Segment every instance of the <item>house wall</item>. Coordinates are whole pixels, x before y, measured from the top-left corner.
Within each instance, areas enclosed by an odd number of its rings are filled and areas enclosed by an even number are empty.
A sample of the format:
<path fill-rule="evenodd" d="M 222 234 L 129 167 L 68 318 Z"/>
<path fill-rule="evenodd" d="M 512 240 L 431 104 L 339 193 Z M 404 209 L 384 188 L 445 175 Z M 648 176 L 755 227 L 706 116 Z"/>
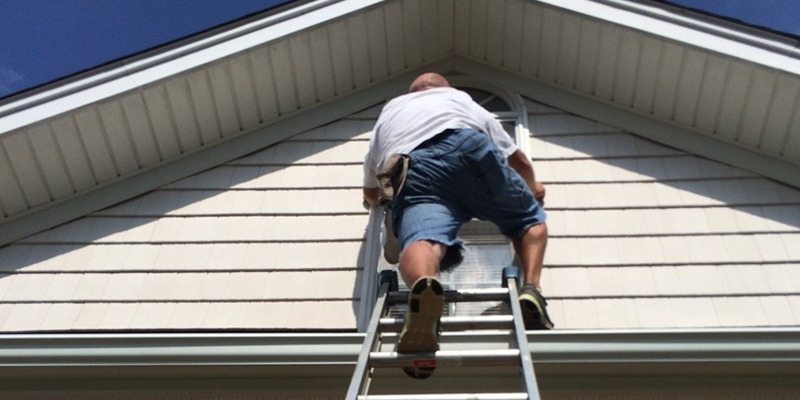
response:
<path fill-rule="evenodd" d="M 529 101 L 530 152 L 539 179 L 546 183 L 549 239 L 542 285 L 550 301 L 549 311 L 558 329 L 786 326 L 797 326 L 800 316 L 800 190 L 763 178 L 758 175 L 655 143 L 616 128 Z"/>
<path fill-rule="evenodd" d="M 361 161 L 379 108 L 373 108 L 169 185 L 132 200 L 0 248 L 0 327 L 3 331 L 207 329 L 354 330 L 358 323 L 361 290 L 360 273 L 366 264 L 365 234 L 369 218 L 360 203 Z M 550 234 L 543 285 L 550 302 L 549 310 L 558 329 L 796 326 L 800 321 L 800 191 L 748 172 L 651 142 L 613 127 L 528 100 L 530 148 L 538 178 L 546 183 Z"/>
<path fill-rule="evenodd" d="M 372 108 L 78 220 L 0 248 L 0 329 L 7 331 L 259 329 L 336 331 L 356 329 L 365 256 L 366 211 L 360 205 L 361 162 L 378 108 Z M 557 329 L 795 326 L 799 323 L 798 253 L 800 192 L 750 173 L 654 143 L 606 125 L 528 100 L 530 151 L 539 178 L 547 185 L 550 238 L 543 284 Z M 60 398 L 341 398 L 348 374 L 330 379 L 326 390 L 314 390 L 303 378 L 262 381 L 244 376 L 234 379 L 210 378 L 197 390 L 195 380 L 143 380 L 140 387 L 127 381 L 70 383 L 63 381 L 17 383 L 9 398 L 33 398 L 59 393 Z M 798 388 L 780 376 L 731 379 L 657 374 L 645 379 L 588 375 L 568 376 L 546 369 L 540 380 L 545 398 L 587 398 L 586 387 L 596 399 L 725 398 L 789 398 Z M 494 384 L 472 388 L 499 390 L 512 386 L 510 379 L 496 377 Z M 434 382 L 463 390 L 463 376 L 450 381 L 444 377 Z M 389 384 L 408 388 L 409 380 L 394 375 Z"/>
<path fill-rule="evenodd" d="M 374 112 L 342 119 L 228 163 L 162 187 L 144 195 L 0 248 L 0 331 L 256 329 L 351 330 L 356 326 L 361 285 L 359 279 L 365 260 L 364 237 L 368 217 L 361 203 L 361 162 L 366 151 L 369 130 L 374 123 Z"/>

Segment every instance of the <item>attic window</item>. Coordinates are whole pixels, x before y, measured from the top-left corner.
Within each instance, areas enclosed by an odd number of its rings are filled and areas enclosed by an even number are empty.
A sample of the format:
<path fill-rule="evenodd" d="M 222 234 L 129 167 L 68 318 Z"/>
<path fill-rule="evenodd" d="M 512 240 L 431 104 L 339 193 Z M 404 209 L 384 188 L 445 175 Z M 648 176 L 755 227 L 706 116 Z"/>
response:
<path fill-rule="evenodd" d="M 469 94 L 475 102 L 479 104 L 495 115 L 501 123 L 506 131 L 513 140 L 517 141 L 517 135 L 516 128 L 521 122 L 519 112 L 514 110 L 512 106 L 504 99 L 496 94 L 480 89 L 469 87 L 459 87 L 459 89 Z"/>

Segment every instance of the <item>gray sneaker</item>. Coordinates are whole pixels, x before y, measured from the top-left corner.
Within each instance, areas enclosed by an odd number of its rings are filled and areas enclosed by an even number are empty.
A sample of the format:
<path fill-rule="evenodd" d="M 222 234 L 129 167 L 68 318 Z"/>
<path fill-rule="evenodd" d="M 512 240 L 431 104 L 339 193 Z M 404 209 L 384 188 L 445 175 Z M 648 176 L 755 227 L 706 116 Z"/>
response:
<path fill-rule="evenodd" d="M 546 308 L 547 302 L 538 289 L 529 284 L 525 284 L 522 289 L 519 296 L 519 300 L 526 330 L 546 330 L 553 329 L 554 325 L 547 314 Z"/>
<path fill-rule="evenodd" d="M 434 277 L 422 277 L 415 282 L 409 294 L 408 308 L 403 329 L 399 338 L 396 349 L 397 353 L 435 353 L 439 348 L 438 340 L 439 334 L 439 323 L 444 303 L 444 292 L 440 283 Z M 422 379 L 429 377 L 435 369 L 435 359 L 430 358 L 434 355 L 430 354 L 418 360 L 414 360 L 413 366 L 403 367 L 404 372 L 411 377 Z"/>

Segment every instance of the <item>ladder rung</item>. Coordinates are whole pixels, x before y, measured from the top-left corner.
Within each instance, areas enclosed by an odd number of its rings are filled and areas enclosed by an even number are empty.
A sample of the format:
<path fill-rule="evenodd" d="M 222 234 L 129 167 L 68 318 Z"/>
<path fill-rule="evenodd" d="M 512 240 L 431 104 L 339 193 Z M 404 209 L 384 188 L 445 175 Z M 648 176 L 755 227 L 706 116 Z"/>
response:
<path fill-rule="evenodd" d="M 523 400 L 528 399 L 528 395 L 525 393 L 455 393 L 451 394 L 433 394 L 403 395 L 377 395 L 359 396 L 358 399 L 365 400 L 474 400 Z"/>
<path fill-rule="evenodd" d="M 419 354 L 409 353 L 385 352 L 374 352 L 370 353 L 370 366 L 377 367 L 396 367 L 408 365 L 417 360 L 424 360 L 435 359 L 437 366 L 486 366 L 509 365 L 518 365 L 520 362 L 520 354 L 519 350 L 513 349 L 505 350 L 462 350 L 438 351 L 435 353 L 423 353 Z"/>
<path fill-rule="evenodd" d="M 441 327 L 443 331 L 456 331 L 486 329 L 513 329 L 514 320 L 512 315 L 495 315 L 491 316 L 445 316 L 441 318 Z M 390 332 L 398 332 L 402 329 L 404 322 L 404 318 L 392 318 L 386 317 L 380 319 L 381 328 L 385 331 Z"/>
<path fill-rule="evenodd" d="M 445 301 L 450 302 L 470 302 L 493 301 L 503 301 L 508 300 L 508 288 L 487 288 L 485 289 L 462 289 L 457 291 L 453 290 L 446 290 L 444 293 Z M 392 304 L 404 303 L 408 301 L 409 290 L 400 291 L 390 292 L 387 297 L 387 303 Z"/>

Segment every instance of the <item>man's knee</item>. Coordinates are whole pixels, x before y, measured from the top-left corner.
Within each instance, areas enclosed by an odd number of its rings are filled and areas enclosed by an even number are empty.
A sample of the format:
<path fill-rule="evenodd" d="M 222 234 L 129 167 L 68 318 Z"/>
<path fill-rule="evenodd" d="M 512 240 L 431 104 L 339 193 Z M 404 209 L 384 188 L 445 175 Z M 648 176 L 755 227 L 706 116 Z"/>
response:
<path fill-rule="evenodd" d="M 526 241 L 538 242 L 547 240 L 548 235 L 548 231 L 546 223 L 542 223 L 540 224 L 532 225 L 523 235 Z"/>
<path fill-rule="evenodd" d="M 419 240 L 409 244 L 403 249 L 401 257 L 414 258 L 421 257 L 434 259 L 438 262 L 440 262 L 444 256 L 446 251 L 446 246 L 439 242 L 428 240 Z"/>

